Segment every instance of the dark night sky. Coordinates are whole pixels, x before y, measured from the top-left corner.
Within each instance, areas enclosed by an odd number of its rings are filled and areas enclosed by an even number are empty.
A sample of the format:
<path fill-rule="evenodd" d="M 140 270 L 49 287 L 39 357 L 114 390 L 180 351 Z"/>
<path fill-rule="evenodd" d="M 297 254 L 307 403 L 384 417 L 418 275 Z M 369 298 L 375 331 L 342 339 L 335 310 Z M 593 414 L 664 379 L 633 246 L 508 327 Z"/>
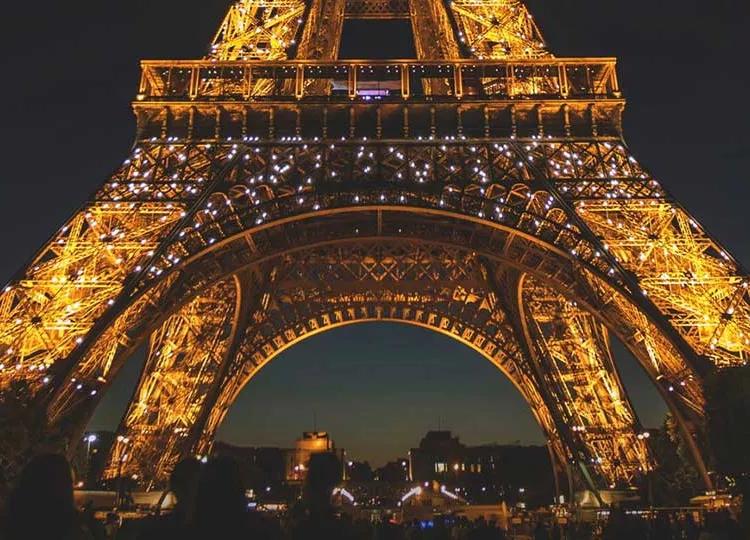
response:
<path fill-rule="evenodd" d="M 139 58 L 200 58 L 229 2 L 222 0 L 77 0 L 73 2 L 43 1 L 15 3 L 15 12 L 4 10 L 3 55 L 0 65 L 2 104 L 0 139 L 0 227 L 3 237 L 0 283 L 5 282 L 123 159 L 132 141 L 133 123 L 129 107 L 138 79 Z M 630 102 L 625 121 L 628 141 L 638 157 L 744 265 L 750 266 L 750 246 L 747 241 L 750 153 L 746 101 L 750 84 L 746 58 L 748 3 L 740 0 L 631 0 L 624 2 L 593 0 L 528 0 L 552 50 L 559 56 L 618 56 L 621 83 Z M 242 395 L 219 434 L 227 440 L 245 444 L 288 445 L 301 430 L 311 428 L 314 409 L 321 429 L 328 429 L 353 457 L 382 462 L 413 446 L 426 429 L 437 426 L 438 418 L 469 442 L 541 441 L 540 432 L 510 383 L 476 354 L 442 336 L 404 326 L 368 324 L 328 333 L 293 348 L 262 372 Z M 622 358 L 623 377 L 645 425 L 658 424 L 665 408 L 631 360 Z M 388 56 L 406 41 L 396 30 L 375 32 L 350 28 L 344 38 L 351 55 Z M 129 364 L 96 414 L 92 427 L 115 427 L 139 371 L 138 361 Z"/>

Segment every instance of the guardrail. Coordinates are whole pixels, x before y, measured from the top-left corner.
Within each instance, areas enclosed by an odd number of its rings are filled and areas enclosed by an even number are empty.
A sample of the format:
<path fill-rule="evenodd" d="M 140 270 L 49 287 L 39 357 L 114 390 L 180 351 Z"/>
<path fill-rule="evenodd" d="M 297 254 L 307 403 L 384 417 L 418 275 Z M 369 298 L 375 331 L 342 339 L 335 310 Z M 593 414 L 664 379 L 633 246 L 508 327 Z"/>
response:
<path fill-rule="evenodd" d="M 138 101 L 241 101 L 325 99 L 330 100 L 380 100 L 387 101 L 417 99 L 433 100 L 488 99 L 617 99 L 621 97 L 616 72 L 616 59 L 543 59 L 512 62 L 465 60 L 457 61 L 340 61 L 326 62 L 304 61 L 261 62 L 169 61 L 143 61 L 139 94 Z"/>

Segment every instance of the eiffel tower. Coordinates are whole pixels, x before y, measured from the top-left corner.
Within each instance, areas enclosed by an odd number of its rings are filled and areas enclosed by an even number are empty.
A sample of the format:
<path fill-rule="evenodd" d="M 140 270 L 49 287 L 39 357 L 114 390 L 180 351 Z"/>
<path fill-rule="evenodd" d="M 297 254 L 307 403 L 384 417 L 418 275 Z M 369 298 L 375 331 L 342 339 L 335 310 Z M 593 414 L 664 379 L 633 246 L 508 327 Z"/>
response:
<path fill-rule="evenodd" d="M 125 362 L 143 345 L 148 349 L 145 368 L 120 428 L 104 477 L 135 476 L 148 488 L 160 485 L 180 456 L 209 454 L 216 431 L 237 395 L 260 369 L 286 349 L 321 332 L 365 321 L 394 321 L 431 329 L 470 346 L 508 377 L 528 403 L 546 438 L 557 478 L 594 493 L 634 485 L 655 465 L 648 439 L 620 381 L 609 344 L 613 336 L 633 354 L 664 397 L 707 488 L 712 485 L 698 441 L 705 419 L 704 379 L 712 370 L 745 364 L 750 353 L 750 303 L 747 273 L 630 153 L 623 139 L 621 119 L 625 104 L 612 58 L 562 58 L 552 55 L 527 8 L 519 0 L 241 0 L 231 6 L 205 58 L 192 61 L 144 61 L 134 108 L 138 130 L 131 154 L 0 293 L 0 389 L 22 391 L 45 421 L 45 432 L 77 441 L 99 400 Z M 342 27 L 349 18 L 411 20 L 417 59 L 339 61 Z"/>

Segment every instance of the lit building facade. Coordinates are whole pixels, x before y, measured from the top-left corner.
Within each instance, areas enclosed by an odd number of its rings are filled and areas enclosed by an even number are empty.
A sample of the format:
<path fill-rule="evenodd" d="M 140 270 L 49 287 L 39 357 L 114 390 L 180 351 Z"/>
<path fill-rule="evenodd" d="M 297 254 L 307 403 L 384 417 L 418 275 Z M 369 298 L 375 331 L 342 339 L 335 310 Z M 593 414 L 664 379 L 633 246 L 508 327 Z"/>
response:
<path fill-rule="evenodd" d="M 261 492 L 269 489 L 274 492 L 284 484 L 300 484 L 305 480 L 312 455 L 322 453 L 334 453 L 342 465 L 342 476 L 346 478 L 346 469 L 344 465 L 344 450 L 337 450 L 333 441 L 327 432 L 312 431 L 303 433 L 301 437 L 296 440 L 293 448 L 271 447 L 244 447 L 218 442 L 214 448 L 214 454 L 231 456 L 241 464 L 246 480 L 246 484 Z"/>
<path fill-rule="evenodd" d="M 309 431 L 303 433 L 301 437 L 296 440 L 294 448 L 287 451 L 285 461 L 285 479 L 289 482 L 300 482 L 305 480 L 310 459 L 313 454 L 324 453 L 332 453 L 336 454 L 344 470 L 344 456 L 345 454 L 343 450 L 337 451 L 334 442 L 330 437 L 328 433 L 323 431 Z"/>
<path fill-rule="evenodd" d="M 553 476 L 547 448 L 543 446 L 493 445 L 467 446 L 449 431 L 429 431 L 420 442 L 419 447 L 411 449 L 409 455 L 409 465 L 410 479 L 415 482 L 451 486 L 468 499 L 477 502 L 492 502 L 500 500 L 511 502 L 551 502 L 553 491 Z"/>

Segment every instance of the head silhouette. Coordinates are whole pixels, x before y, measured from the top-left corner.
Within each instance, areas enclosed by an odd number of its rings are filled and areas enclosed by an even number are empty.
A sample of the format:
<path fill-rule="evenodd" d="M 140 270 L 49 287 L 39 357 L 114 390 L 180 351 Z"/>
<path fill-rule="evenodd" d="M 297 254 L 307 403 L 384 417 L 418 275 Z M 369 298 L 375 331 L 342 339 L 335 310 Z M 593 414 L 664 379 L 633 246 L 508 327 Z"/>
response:
<path fill-rule="evenodd" d="M 195 511 L 195 522 L 197 529 L 205 531 L 226 531 L 239 530 L 245 522 L 247 515 L 247 506 L 244 489 L 238 464 L 232 459 L 228 457 L 217 457 L 210 460 L 203 469 L 199 482 Z"/>
<path fill-rule="evenodd" d="M 185 504 L 195 499 L 201 471 L 201 464 L 196 458 L 186 458 L 176 464 L 170 475 L 169 483 L 170 489 L 177 499 L 179 504 Z"/>
<path fill-rule="evenodd" d="M 337 457 L 334 453 L 318 453 L 311 456 L 309 462 L 308 471 L 304 488 L 304 498 L 309 510 L 313 513 L 327 511 L 331 505 L 331 498 L 333 490 L 337 484 L 341 481 L 341 464 Z"/>
<path fill-rule="evenodd" d="M 8 501 L 6 520 L 8 538 L 48 538 L 63 537 L 71 531 L 77 522 L 77 513 L 74 505 L 72 472 L 69 464 L 65 457 L 55 454 L 44 454 L 35 457 L 26 465 Z"/>

